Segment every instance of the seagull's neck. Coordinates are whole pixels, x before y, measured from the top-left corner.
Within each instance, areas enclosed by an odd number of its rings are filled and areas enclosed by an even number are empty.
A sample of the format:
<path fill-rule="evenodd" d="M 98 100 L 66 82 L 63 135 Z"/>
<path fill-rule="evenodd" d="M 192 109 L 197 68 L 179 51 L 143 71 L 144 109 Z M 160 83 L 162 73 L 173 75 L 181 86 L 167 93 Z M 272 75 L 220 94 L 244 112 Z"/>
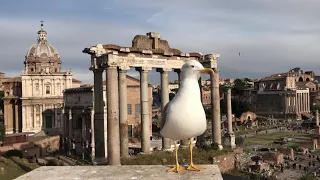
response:
<path fill-rule="evenodd" d="M 183 95 L 195 97 L 200 99 L 200 90 L 198 80 L 189 78 L 191 79 L 183 79 L 181 82 L 181 86 L 180 84 L 179 90 L 177 94 L 179 96 L 183 96 Z"/>

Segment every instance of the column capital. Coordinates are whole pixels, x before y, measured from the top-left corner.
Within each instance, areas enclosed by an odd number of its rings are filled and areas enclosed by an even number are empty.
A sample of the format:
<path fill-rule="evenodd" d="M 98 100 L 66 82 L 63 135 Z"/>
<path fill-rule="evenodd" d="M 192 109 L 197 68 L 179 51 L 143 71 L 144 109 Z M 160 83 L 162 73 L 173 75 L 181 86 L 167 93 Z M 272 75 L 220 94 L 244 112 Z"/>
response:
<path fill-rule="evenodd" d="M 202 55 L 201 57 L 201 61 L 208 61 L 217 60 L 220 56 L 220 54 L 205 54 L 207 55 Z"/>
<path fill-rule="evenodd" d="M 90 67 L 89 70 L 92 71 L 94 72 L 92 73 L 101 73 L 105 70 L 101 67 L 95 67 L 97 68 Z"/>
<path fill-rule="evenodd" d="M 172 68 L 157 68 L 156 71 L 161 73 L 165 72 L 169 72 L 172 71 Z"/>
<path fill-rule="evenodd" d="M 143 71 L 151 71 L 152 69 L 152 67 L 136 67 L 136 69 L 135 67 L 136 71 L 142 72 Z"/>
<path fill-rule="evenodd" d="M 102 44 L 98 44 L 98 45 L 85 48 L 82 52 L 85 53 L 90 54 L 92 56 L 97 57 L 101 56 L 101 55 L 106 53 L 106 51 L 103 46 Z"/>
<path fill-rule="evenodd" d="M 118 70 L 121 71 L 126 71 L 130 70 L 130 67 L 128 66 L 121 65 L 123 66 L 118 66 Z"/>

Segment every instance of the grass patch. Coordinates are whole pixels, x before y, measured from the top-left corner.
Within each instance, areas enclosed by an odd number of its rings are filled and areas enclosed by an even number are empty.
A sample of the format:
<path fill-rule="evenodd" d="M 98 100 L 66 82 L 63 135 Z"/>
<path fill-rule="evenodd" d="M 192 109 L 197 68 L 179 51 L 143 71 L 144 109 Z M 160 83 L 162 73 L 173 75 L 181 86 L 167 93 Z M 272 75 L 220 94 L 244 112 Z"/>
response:
<path fill-rule="evenodd" d="M 134 156 L 126 158 L 122 158 L 121 162 L 123 166 L 124 165 L 170 165 L 175 164 L 175 152 L 170 152 L 156 151 L 149 154 L 141 154 Z M 221 155 L 231 153 L 231 151 L 227 150 L 203 150 L 198 148 L 194 148 L 193 151 L 193 160 L 195 164 L 212 164 L 212 158 Z M 180 164 L 185 164 L 183 165 L 189 164 L 190 154 L 188 147 L 187 149 L 179 149 L 178 151 L 178 155 Z"/>
<path fill-rule="evenodd" d="M 311 134 L 300 133 L 292 131 L 288 132 L 289 131 L 281 131 L 272 133 L 264 134 L 259 134 L 255 136 L 250 137 L 246 137 L 244 141 L 243 147 L 251 146 L 256 145 L 262 145 L 276 147 L 280 147 L 284 145 L 274 143 L 274 141 L 276 141 L 283 137 L 291 137 L 295 140 L 291 142 L 287 142 L 286 145 L 291 146 L 296 146 L 308 144 L 311 144 L 310 135 Z"/>
<path fill-rule="evenodd" d="M 0 168 L 2 169 L 3 167 L 3 171 L 1 169 L 0 173 L 0 179 L 9 180 L 15 179 L 16 178 L 30 171 L 31 170 L 35 169 L 40 166 L 35 163 L 30 163 L 25 159 L 21 159 L 17 157 L 11 157 L 8 159 L 4 157 L 0 157 Z"/>

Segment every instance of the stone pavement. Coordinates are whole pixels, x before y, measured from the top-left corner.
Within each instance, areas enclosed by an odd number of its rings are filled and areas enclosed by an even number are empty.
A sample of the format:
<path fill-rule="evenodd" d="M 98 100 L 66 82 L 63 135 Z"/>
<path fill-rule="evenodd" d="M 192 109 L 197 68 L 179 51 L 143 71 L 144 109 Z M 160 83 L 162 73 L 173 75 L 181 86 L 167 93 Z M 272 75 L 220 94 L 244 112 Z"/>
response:
<path fill-rule="evenodd" d="M 81 180 L 205 180 L 223 180 L 222 176 L 219 169 L 217 165 L 199 165 L 201 167 L 207 168 L 203 171 L 199 172 L 193 172 L 189 171 L 178 173 L 169 173 L 165 171 L 169 168 L 167 166 L 159 165 L 125 165 L 121 166 L 43 166 L 25 174 L 15 179 L 18 180 Z"/>

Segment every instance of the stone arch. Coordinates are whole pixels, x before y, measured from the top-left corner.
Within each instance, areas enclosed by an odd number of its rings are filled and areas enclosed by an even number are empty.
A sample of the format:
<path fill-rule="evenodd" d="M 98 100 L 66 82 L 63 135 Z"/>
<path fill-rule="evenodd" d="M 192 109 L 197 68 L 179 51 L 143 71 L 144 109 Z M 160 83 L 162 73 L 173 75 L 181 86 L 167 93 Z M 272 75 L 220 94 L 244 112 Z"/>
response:
<path fill-rule="evenodd" d="M 47 129 L 53 128 L 54 115 L 54 111 L 50 109 L 45 110 L 42 114 L 43 116 L 43 126 L 46 130 Z"/>
<path fill-rule="evenodd" d="M 303 81 L 303 78 L 301 77 L 299 77 L 298 81 L 301 82 Z"/>
<path fill-rule="evenodd" d="M 310 81 L 310 79 L 308 78 L 306 78 L 306 81 Z"/>

